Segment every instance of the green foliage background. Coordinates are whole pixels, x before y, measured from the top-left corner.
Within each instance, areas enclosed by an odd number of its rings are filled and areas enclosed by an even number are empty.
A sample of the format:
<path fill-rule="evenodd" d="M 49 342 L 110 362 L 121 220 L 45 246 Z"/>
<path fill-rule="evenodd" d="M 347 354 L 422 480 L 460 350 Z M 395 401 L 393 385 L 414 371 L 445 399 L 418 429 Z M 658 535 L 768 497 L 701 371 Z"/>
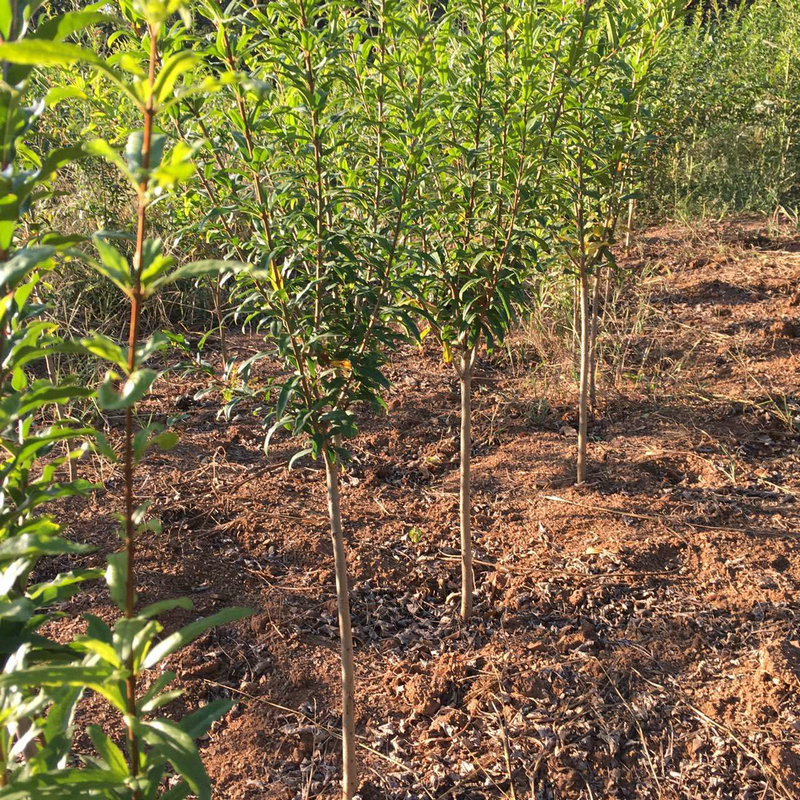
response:
<path fill-rule="evenodd" d="M 693 12 L 672 33 L 669 49 L 658 66 L 653 88 L 650 129 L 654 138 L 652 160 L 644 177 L 642 211 L 644 219 L 692 218 L 746 211 L 773 213 L 778 207 L 795 208 L 800 200 L 797 175 L 800 168 L 800 5 L 794 0 L 758 0 L 726 7 L 713 2 L 704 14 Z"/>

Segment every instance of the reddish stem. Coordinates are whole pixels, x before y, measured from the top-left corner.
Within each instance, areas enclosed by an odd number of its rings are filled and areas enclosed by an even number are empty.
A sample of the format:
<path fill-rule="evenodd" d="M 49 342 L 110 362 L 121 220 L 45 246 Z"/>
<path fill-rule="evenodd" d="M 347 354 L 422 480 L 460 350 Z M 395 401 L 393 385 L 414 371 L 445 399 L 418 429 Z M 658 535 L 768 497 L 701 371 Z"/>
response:
<path fill-rule="evenodd" d="M 141 165 L 145 174 L 139 186 L 137 216 L 136 246 L 133 263 L 133 286 L 131 292 L 131 305 L 128 346 L 128 373 L 132 374 L 136 366 L 136 348 L 138 341 L 142 300 L 141 277 L 146 224 L 146 194 L 148 179 L 146 174 L 150 166 L 150 151 L 155 111 L 152 90 L 155 80 L 155 67 L 157 59 L 157 29 L 149 24 L 150 50 L 148 79 L 151 91 L 144 109 L 144 128 L 142 140 Z M 127 555 L 125 617 L 131 619 L 135 612 L 135 558 L 134 499 L 133 406 L 128 406 L 125 413 L 124 473 L 125 493 L 125 550 Z M 126 688 L 127 711 L 131 721 L 128 725 L 128 738 L 131 773 L 135 778 L 139 771 L 139 745 L 131 722 L 136 716 L 137 685 L 132 653 L 126 664 L 127 671 Z M 134 790 L 134 800 L 141 800 L 141 792 Z"/>

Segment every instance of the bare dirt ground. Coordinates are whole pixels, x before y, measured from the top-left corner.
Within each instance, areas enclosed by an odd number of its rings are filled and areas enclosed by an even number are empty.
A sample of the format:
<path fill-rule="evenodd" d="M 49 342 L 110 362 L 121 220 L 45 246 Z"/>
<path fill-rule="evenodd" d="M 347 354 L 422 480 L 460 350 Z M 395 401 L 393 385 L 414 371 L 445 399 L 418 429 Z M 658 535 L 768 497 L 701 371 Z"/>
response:
<path fill-rule="evenodd" d="M 518 334 L 510 350 L 480 361 L 473 452 L 477 591 L 475 620 L 463 628 L 457 615 L 457 383 L 433 345 L 397 354 L 388 417 L 365 417 L 343 491 L 355 627 L 362 800 L 477 800 L 481 798 L 799 798 L 800 785 L 800 239 L 758 220 L 738 220 L 692 230 L 674 225 L 646 232 L 620 266 L 641 277 L 603 334 L 604 363 L 592 443 L 590 485 L 572 486 L 575 417 L 572 365 L 552 362 L 533 326 Z M 238 702 L 201 745 L 220 800 L 335 798 L 339 779 L 339 664 L 331 549 L 327 533 L 323 472 L 310 461 L 288 473 L 292 444 L 279 438 L 265 463 L 259 421 L 244 410 L 228 424 L 216 420 L 218 395 L 192 399 L 203 380 L 167 377 L 141 413 L 175 414 L 182 441 L 173 452 L 154 455 L 140 472 L 139 495 L 153 497 L 165 530 L 142 541 L 138 589 L 144 601 L 189 594 L 200 614 L 241 603 L 256 610 L 251 620 L 213 632 L 170 660 L 187 694 L 173 714 L 222 695 Z M 120 477 L 106 472 L 108 490 L 87 502 L 72 501 L 64 513 L 70 535 L 106 550 L 114 545 L 112 511 L 120 505 Z M 82 608 L 109 618 L 115 613 L 99 586 L 83 597 Z M 176 626 L 190 617 L 180 611 L 167 620 Z M 254 344 L 236 339 L 242 358 Z"/>

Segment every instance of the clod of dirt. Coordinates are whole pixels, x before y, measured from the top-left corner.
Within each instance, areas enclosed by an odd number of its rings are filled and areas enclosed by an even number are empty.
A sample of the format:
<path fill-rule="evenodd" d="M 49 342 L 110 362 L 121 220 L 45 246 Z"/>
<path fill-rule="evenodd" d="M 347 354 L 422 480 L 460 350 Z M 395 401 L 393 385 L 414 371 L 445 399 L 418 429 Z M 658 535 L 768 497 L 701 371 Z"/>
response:
<path fill-rule="evenodd" d="M 765 677 L 771 678 L 775 683 L 787 686 L 800 686 L 800 642 L 781 641 L 783 642 L 770 642 L 762 646 L 759 654 L 760 658 L 760 668 Z"/>
<path fill-rule="evenodd" d="M 792 791 L 796 796 L 800 796 L 800 755 L 785 745 L 773 745 L 768 749 L 767 754 L 770 762 L 776 771 L 781 777 L 781 779 L 786 788 Z"/>
<path fill-rule="evenodd" d="M 800 337 L 800 320 L 787 317 L 783 317 L 781 320 L 777 321 L 769 328 L 769 332 L 774 335 L 789 338 L 796 338 Z"/>

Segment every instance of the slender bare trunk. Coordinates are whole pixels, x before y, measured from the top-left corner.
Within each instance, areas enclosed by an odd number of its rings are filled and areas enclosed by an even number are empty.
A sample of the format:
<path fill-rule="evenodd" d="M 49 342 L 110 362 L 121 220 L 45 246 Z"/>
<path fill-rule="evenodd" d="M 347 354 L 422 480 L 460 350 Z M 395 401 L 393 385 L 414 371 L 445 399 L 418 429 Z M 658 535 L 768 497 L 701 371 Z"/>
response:
<path fill-rule="evenodd" d="M 461 613 L 462 619 L 466 621 L 471 617 L 473 606 L 474 580 L 472 557 L 471 524 L 470 516 L 471 506 L 471 482 L 470 469 L 471 447 L 471 384 L 475 349 L 467 351 L 462 355 L 459 366 L 459 372 L 461 396 L 460 461 L 460 535 L 462 582 Z"/>
<path fill-rule="evenodd" d="M 572 307 L 572 347 L 574 353 L 578 350 L 579 332 L 579 316 L 580 310 L 578 286 L 579 282 L 576 280 L 573 284 L 572 291 L 573 302 Z"/>
<path fill-rule="evenodd" d="M 577 482 L 580 486 L 586 479 L 586 468 L 589 386 L 589 355 L 590 333 L 589 282 L 587 271 L 585 265 L 581 265 L 579 277 L 581 326 L 580 357 L 579 415 L 577 467 Z"/>
<path fill-rule="evenodd" d="M 347 566 L 341 520 L 340 499 L 340 476 L 338 463 L 333 459 L 333 454 L 326 450 L 325 455 L 328 506 L 334 557 L 338 616 L 340 635 L 342 690 L 342 800 L 350 800 L 356 792 L 358 779 L 354 716 L 355 692 L 353 646 L 349 601 Z"/>
<path fill-rule="evenodd" d="M 592 409 L 596 408 L 596 381 L 597 359 L 597 339 L 599 318 L 600 280 L 602 270 L 598 267 L 595 273 L 592 290 L 591 313 L 589 350 L 589 401 Z"/>
<path fill-rule="evenodd" d="M 628 202 L 628 209 L 626 229 L 624 244 L 625 253 L 627 256 L 630 252 L 632 240 L 632 229 L 635 207 L 635 198 L 630 198 Z"/>
<path fill-rule="evenodd" d="M 134 515 L 135 510 L 134 483 L 135 462 L 134 453 L 134 408 L 129 404 L 125 410 L 125 421 L 123 466 L 125 497 L 125 550 L 127 555 L 125 617 L 130 620 L 135 614 L 135 565 L 136 549 Z M 136 367 L 136 350 L 138 343 L 142 297 L 141 282 L 145 242 L 147 201 L 147 181 L 143 180 L 140 186 L 137 210 L 137 225 L 133 266 L 133 285 L 131 294 L 128 345 L 128 371 L 132 374 Z M 137 683 L 134 665 L 134 655 L 130 654 L 124 662 L 129 674 L 126 679 L 127 731 L 131 775 L 135 778 L 139 775 L 140 758 L 138 737 L 134 729 L 134 721 L 137 716 Z M 150 47 L 149 70 L 148 80 L 151 92 L 145 108 L 141 156 L 141 163 L 144 170 L 149 170 L 153 123 L 155 114 L 152 90 L 155 80 L 155 69 L 158 56 L 157 47 L 158 29 L 153 24 L 149 27 Z M 140 800 L 142 796 L 141 789 L 135 788 L 132 794 L 133 800 Z"/>
<path fill-rule="evenodd" d="M 214 311 L 217 322 L 223 366 L 223 372 L 228 360 L 227 345 L 222 306 L 222 291 L 221 276 L 217 274 L 213 288 L 214 302 Z"/>

